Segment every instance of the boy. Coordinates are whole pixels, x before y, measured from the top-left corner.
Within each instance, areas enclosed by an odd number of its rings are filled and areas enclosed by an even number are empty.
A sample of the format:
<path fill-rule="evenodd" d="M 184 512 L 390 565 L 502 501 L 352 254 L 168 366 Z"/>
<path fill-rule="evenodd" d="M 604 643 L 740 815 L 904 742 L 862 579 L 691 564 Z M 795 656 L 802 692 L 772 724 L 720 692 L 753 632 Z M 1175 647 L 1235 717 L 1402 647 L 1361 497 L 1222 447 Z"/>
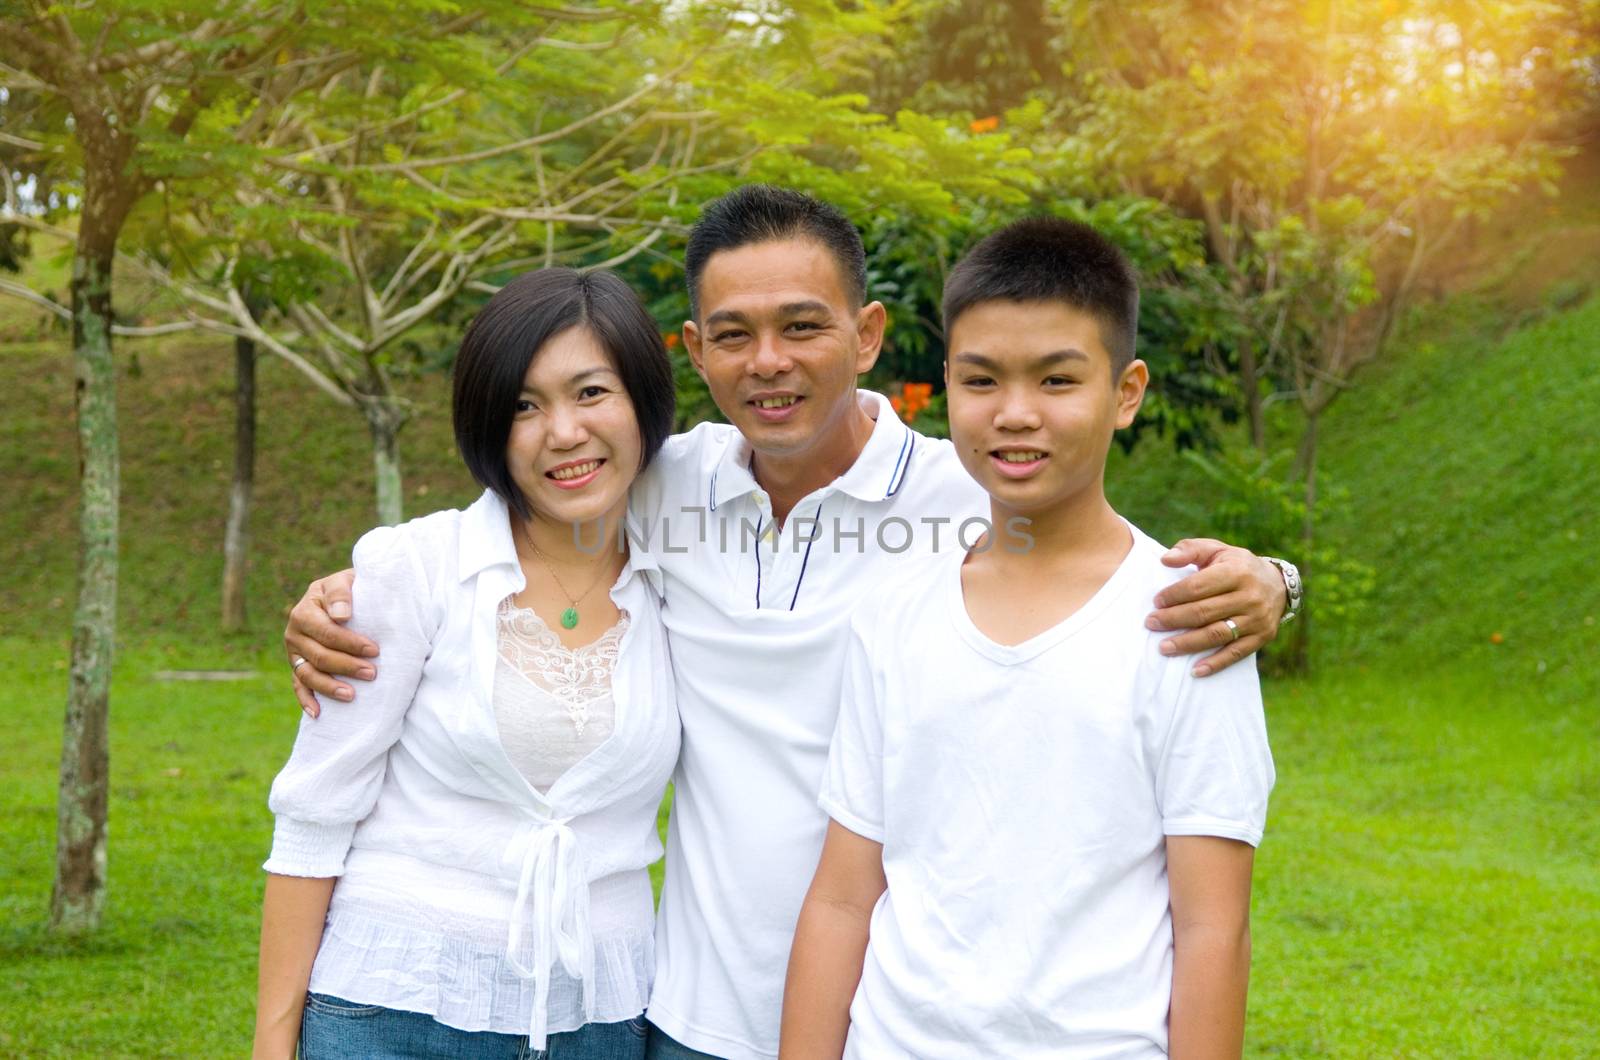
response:
<path fill-rule="evenodd" d="M 840 715 L 819 800 L 831 819 L 820 862 L 798 922 L 784 999 L 782 1057 L 1239 1057 L 1242 1041 L 1249 954 L 1248 885 L 1273 773 L 1253 664 L 1198 682 L 1184 659 L 1161 656 L 1158 635 L 1139 631 L 1141 602 L 1173 579 L 1156 544 L 1113 512 L 1103 493 L 1104 462 L 1114 431 L 1133 422 L 1149 376 L 1133 352 L 1139 292 L 1122 253 L 1086 225 L 1034 218 L 989 235 L 952 272 L 944 294 L 951 436 L 964 466 L 990 496 L 992 534 L 966 555 L 931 557 L 914 580 L 896 582 L 854 619 Z M 1032 548 L 1015 548 L 997 530 L 1025 517 Z"/>

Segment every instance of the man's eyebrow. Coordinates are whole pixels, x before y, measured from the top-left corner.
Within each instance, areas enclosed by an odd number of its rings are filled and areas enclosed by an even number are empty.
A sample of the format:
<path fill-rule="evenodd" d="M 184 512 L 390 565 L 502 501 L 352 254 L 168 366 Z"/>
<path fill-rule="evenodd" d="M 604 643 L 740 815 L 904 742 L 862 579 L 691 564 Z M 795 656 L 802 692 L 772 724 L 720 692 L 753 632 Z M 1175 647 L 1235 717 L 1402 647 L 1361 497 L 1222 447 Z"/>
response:
<path fill-rule="evenodd" d="M 704 326 L 709 328 L 715 324 L 727 322 L 744 324 L 748 322 L 748 318 L 742 313 L 736 310 L 728 309 L 722 309 L 709 314 L 704 321 Z"/>
<path fill-rule="evenodd" d="M 1078 360 L 1087 362 L 1092 359 L 1085 353 L 1074 347 L 1045 354 L 1028 363 L 1027 368 L 1036 371 L 1055 366 L 1063 361 Z M 998 371 L 1000 367 L 999 362 L 992 358 L 978 353 L 964 352 L 956 355 L 952 360 L 955 364 L 968 364 L 991 371 Z"/>
<path fill-rule="evenodd" d="M 811 314 L 831 315 L 831 308 L 827 303 L 816 300 L 804 300 L 782 304 L 779 308 L 780 316 L 791 316 Z"/>

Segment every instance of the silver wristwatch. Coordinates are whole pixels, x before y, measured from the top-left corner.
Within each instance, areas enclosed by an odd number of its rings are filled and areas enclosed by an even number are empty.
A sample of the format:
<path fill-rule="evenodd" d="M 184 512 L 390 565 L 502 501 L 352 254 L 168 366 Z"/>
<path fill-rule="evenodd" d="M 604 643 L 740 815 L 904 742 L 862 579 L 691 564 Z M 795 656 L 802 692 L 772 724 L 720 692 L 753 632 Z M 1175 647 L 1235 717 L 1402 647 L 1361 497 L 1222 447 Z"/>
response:
<path fill-rule="evenodd" d="M 1288 596 L 1287 606 L 1284 614 L 1280 621 L 1280 626 L 1292 620 L 1301 610 L 1303 598 L 1303 583 L 1298 569 L 1295 565 L 1284 559 L 1268 556 L 1262 558 L 1276 567 L 1282 576 Z"/>

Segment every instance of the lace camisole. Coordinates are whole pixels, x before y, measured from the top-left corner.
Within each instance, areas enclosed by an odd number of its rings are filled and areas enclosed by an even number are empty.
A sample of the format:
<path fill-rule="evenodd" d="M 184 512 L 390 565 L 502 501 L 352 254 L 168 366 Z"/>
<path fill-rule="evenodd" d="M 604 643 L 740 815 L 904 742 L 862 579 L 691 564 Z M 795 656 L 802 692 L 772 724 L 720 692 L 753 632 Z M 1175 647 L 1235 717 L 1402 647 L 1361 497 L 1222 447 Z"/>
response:
<path fill-rule="evenodd" d="M 492 699 L 500 739 L 511 764 L 539 791 L 546 794 L 563 773 L 606 741 L 613 733 L 615 714 L 611 680 L 629 618 L 625 612 L 617 623 L 592 643 L 569 649 L 532 609 L 519 607 L 508 598 L 501 603 L 497 616 L 498 653 Z"/>

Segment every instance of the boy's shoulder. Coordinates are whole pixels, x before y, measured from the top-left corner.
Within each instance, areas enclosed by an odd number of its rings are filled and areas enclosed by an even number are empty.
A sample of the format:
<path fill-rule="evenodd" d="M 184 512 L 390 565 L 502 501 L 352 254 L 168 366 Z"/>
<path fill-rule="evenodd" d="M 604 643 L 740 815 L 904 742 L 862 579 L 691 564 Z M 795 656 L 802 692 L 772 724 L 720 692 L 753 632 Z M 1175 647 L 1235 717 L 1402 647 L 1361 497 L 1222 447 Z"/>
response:
<path fill-rule="evenodd" d="M 858 635 L 869 642 L 887 636 L 897 639 L 905 635 L 907 630 L 944 617 L 949 605 L 947 597 L 949 579 L 959 577 L 958 570 L 965 558 L 965 552 L 948 551 L 901 556 L 895 565 L 877 576 L 852 615 L 852 625 Z"/>

